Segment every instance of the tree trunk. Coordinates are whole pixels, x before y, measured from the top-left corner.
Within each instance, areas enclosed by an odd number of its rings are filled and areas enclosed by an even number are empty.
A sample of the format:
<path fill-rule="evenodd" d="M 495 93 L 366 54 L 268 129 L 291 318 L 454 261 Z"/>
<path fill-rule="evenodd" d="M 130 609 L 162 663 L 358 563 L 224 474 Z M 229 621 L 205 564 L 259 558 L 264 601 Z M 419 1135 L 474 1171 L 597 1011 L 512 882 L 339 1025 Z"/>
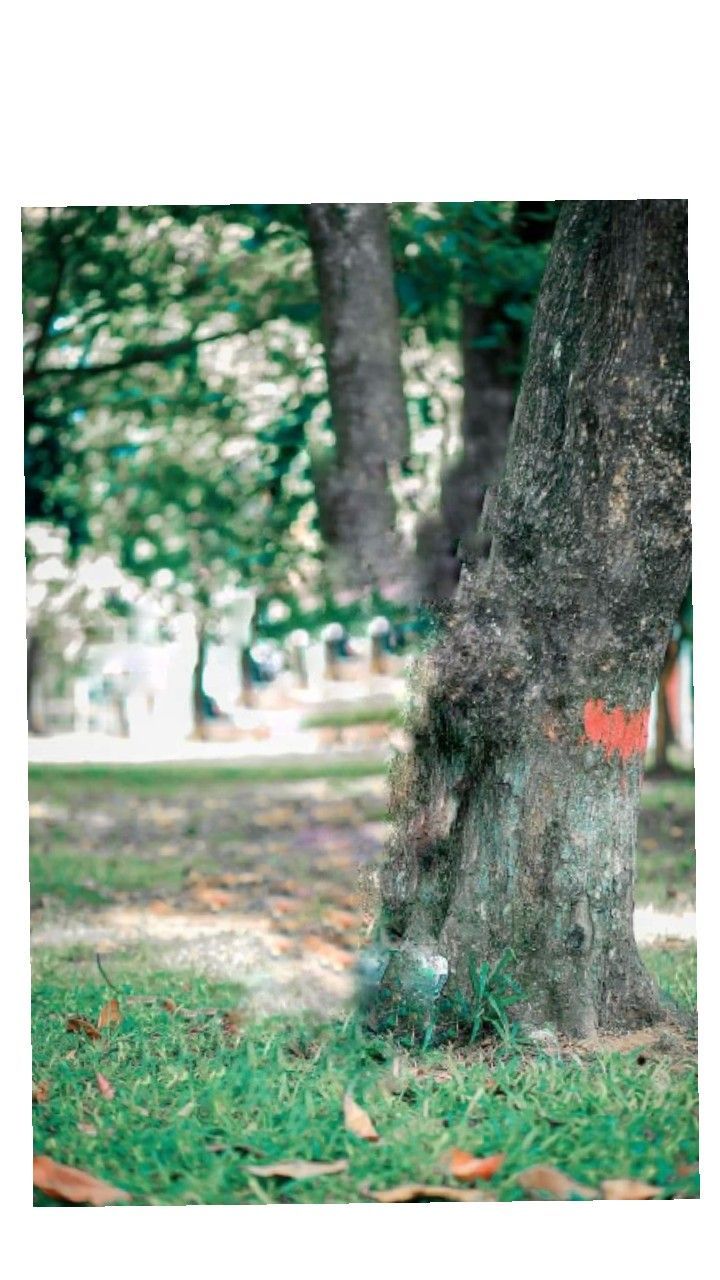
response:
<path fill-rule="evenodd" d="M 240 699 L 243 706 L 248 709 L 254 709 L 257 704 L 257 696 L 256 687 L 253 677 L 253 668 L 250 650 L 250 644 L 241 648 L 239 665 L 241 690 Z"/>
<path fill-rule="evenodd" d="M 485 555 L 489 551 L 488 539 L 481 534 L 478 527 L 487 490 L 501 478 L 519 380 L 507 370 L 521 360 L 525 336 L 520 324 L 512 325 L 504 349 L 489 348 L 481 345 L 496 321 L 508 323 L 505 312 L 508 296 L 501 293 L 490 308 L 474 300 L 472 283 L 465 282 L 461 306 L 461 341 L 463 396 L 460 455 L 448 468 L 442 479 L 439 514 L 424 521 L 418 531 L 421 592 L 426 600 L 436 603 L 451 599 L 457 589 L 462 556 L 472 559 Z M 548 208 L 544 202 L 519 202 L 514 219 L 514 231 L 521 245 L 537 244 L 549 238 Z"/>
<path fill-rule="evenodd" d="M 668 645 L 658 683 L 657 694 L 657 710 L 655 732 L 655 748 L 653 762 L 653 773 L 672 773 L 672 767 L 669 762 L 668 748 L 674 740 L 669 701 L 669 683 L 674 671 L 679 652 L 678 642 L 673 638 Z"/>
<path fill-rule="evenodd" d="M 42 661 L 42 643 L 37 632 L 31 632 L 27 639 L 27 717 L 29 734 L 38 735 L 44 733 L 44 724 L 39 710 L 37 693 Z"/>
<path fill-rule="evenodd" d="M 458 458 L 451 463 L 442 479 L 439 514 L 423 523 L 418 532 L 418 547 L 422 596 L 430 602 L 450 600 L 456 590 L 460 571 L 460 551 L 472 558 L 484 553 L 478 525 L 487 488 L 500 479 L 516 392 L 512 380 L 496 369 L 492 353 L 476 344 L 487 332 L 492 318 L 487 309 L 465 298 L 462 304 L 462 327 L 461 344 L 463 377 L 462 450 Z"/>
<path fill-rule="evenodd" d="M 203 680 L 207 656 L 207 637 L 205 624 L 201 621 L 197 622 L 197 655 L 192 678 L 192 697 L 193 737 L 201 741 L 206 738 L 206 727 L 205 704 Z"/>
<path fill-rule="evenodd" d="M 426 660 L 413 717 L 414 747 L 394 768 L 392 803 L 394 831 L 381 877 L 382 909 L 375 947 L 365 964 L 374 1025 L 464 1027 L 495 1015 L 481 987 L 504 956 L 520 989 L 511 1012 L 522 1024 L 580 1035 L 641 1024 L 659 1015 L 659 996 L 639 960 L 633 933 L 633 886 L 637 815 L 651 694 L 689 577 L 690 545 L 686 204 L 681 201 L 570 202 L 562 208 L 533 326 L 528 361 L 515 414 L 504 479 L 485 504 L 482 526 L 492 541 L 489 559 L 464 572 L 443 636 Z M 498 974 L 489 983 L 496 1002 L 503 993 Z"/>
<path fill-rule="evenodd" d="M 390 483 L 392 466 L 400 466 L 409 454 L 409 427 L 402 383 L 399 328 L 386 208 L 383 204 L 313 204 L 306 206 L 306 216 L 320 296 L 322 328 L 336 447 L 328 472 L 317 474 L 321 526 L 328 543 L 337 555 L 344 585 L 380 587 L 386 582 L 396 584 L 402 558 L 395 529 L 395 502 Z"/>

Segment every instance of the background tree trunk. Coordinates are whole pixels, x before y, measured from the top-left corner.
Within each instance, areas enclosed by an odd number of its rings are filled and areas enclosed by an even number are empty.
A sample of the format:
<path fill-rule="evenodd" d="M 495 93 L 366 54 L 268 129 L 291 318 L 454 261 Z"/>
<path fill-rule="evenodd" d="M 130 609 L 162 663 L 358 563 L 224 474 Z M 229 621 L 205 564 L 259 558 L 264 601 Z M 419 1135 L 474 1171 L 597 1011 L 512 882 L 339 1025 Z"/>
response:
<path fill-rule="evenodd" d="M 489 559 L 464 572 L 444 635 L 427 660 L 414 717 L 414 749 L 395 768 L 393 783 L 394 832 L 383 871 L 381 928 L 370 966 L 380 980 L 374 997 L 374 1024 L 467 1023 L 477 1002 L 477 974 L 512 950 L 512 971 L 522 991 L 513 1013 L 528 1026 L 551 1025 L 572 1035 L 591 1035 L 600 1028 L 636 1026 L 659 1015 L 658 993 L 639 960 L 633 934 L 633 885 L 637 814 L 651 694 L 690 574 L 690 544 L 686 206 L 683 201 L 568 202 L 561 212 L 537 308 L 503 481 L 484 506 L 483 531 L 493 539 Z"/>
<path fill-rule="evenodd" d="M 669 703 L 669 683 L 674 671 L 679 652 L 678 642 L 673 638 L 668 645 L 658 683 L 657 696 L 657 711 L 655 731 L 655 748 L 653 762 L 653 772 L 658 773 L 672 772 L 667 749 L 674 741 L 674 736 Z"/>
<path fill-rule="evenodd" d="M 309 204 L 305 210 L 320 296 L 322 327 L 336 449 L 327 473 L 317 472 L 319 508 L 324 535 L 339 556 L 346 585 L 377 586 L 396 581 L 401 559 L 395 529 L 395 504 L 390 482 L 390 468 L 401 465 L 409 454 L 409 429 L 402 382 L 399 329 L 386 208 L 383 204 Z"/>
<path fill-rule="evenodd" d="M 476 302 L 472 282 L 465 281 L 461 305 L 461 343 L 463 394 L 460 454 L 447 469 L 441 483 L 439 514 L 424 521 L 418 531 L 418 552 L 421 593 L 430 602 L 447 601 L 454 595 L 460 575 L 461 557 L 473 559 L 486 555 L 490 544 L 478 527 L 487 490 L 501 478 L 519 381 L 509 370 L 521 360 L 525 336 L 519 323 L 511 324 L 507 343 L 501 350 L 482 345 L 497 321 L 508 323 L 504 310 L 507 298 L 500 294 L 491 308 Z M 550 238 L 551 229 L 546 202 L 518 202 L 513 227 L 520 245 L 537 244 Z"/>
<path fill-rule="evenodd" d="M 37 632 L 31 632 L 27 639 L 27 709 L 28 733 L 38 735 L 44 733 L 44 725 L 38 705 L 38 685 L 42 661 L 42 642 Z"/>
<path fill-rule="evenodd" d="M 192 679 L 192 698 L 193 736 L 199 740 L 205 740 L 206 734 L 205 699 L 203 681 L 207 655 L 207 635 L 205 623 L 201 620 L 197 621 L 197 654 Z"/>

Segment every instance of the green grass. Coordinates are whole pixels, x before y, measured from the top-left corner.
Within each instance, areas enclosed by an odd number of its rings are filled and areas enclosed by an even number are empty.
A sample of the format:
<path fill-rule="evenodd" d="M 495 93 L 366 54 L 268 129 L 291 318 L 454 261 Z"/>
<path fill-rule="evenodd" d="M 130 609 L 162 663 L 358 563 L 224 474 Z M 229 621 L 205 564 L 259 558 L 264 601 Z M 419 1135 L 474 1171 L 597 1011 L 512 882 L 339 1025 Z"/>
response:
<path fill-rule="evenodd" d="M 230 765 L 210 762 L 198 764 L 96 765 L 55 765 L 33 764 L 29 766 L 30 793 L 53 799 L 65 795 L 69 788 L 102 791 L 126 791 L 160 795 L 175 794 L 188 786 L 217 787 L 241 783 L 268 784 L 319 779 L 353 779 L 384 774 L 388 765 L 378 757 L 330 760 L 321 757 L 283 761 L 269 761 L 252 765 L 239 763 Z"/>
<path fill-rule="evenodd" d="M 96 905 L 111 902 L 116 893 L 160 895 L 179 891 L 189 866 L 188 860 L 181 858 L 163 858 L 152 861 L 128 854 L 104 856 L 55 847 L 47 852 L 30 854 L 30 879 L 33 899 L 51 897 L 70 905 Z M 198 869 L 196 860 L 192 865 Z"/>
<path fill-rule="evenodd" d="M 49 1101 L 33 1106 L 36 1150 L 100 1176 L 129 1191 L 135 1204 L 342 1202 L 362 1199 L 361 1187 L 385 1188 L 404 1181 L 450 1182 L 440 1167 L 443 1152 L 455 1145 L 482 1155 L 503 1151 L 508 1158 L 492 1185 L 502 1200 L 522 1198 L 515 1175 L 533 1163 L 551 1163 L 590 1186 L 608 1177 L 634 1176 L 662 1187 L 666 1195 L 698 1195 L 697 1175 L 682 1170 L 697 1161 L 697 1085 L 691 1055 L 669 1056 L 658 1051 L 603 1052 L 590 1056 L 528 1053 L 518 1044 L 496 1052 L 432 1050 L 415 1057 L 386 1039 L 367 1036 L 353 1019 L 322 1024 L 297 1017 L 246 1019 L 237 1038 L 228 1038 L 222 1028 L 221 1011 L 243 1006 L 240 989 L 175 974 L 150 973 L 116 953 L 112 969 L 124 1018 L 96 1043 L 65 1031 L 67 1015 L 80 1014 L 94 1020 L 109 993 L 87 953 L 78 948 L 58 954 L 40 953 L 33 961 L 33 1078 L 50 1082 Z M 346 1173 L 304 1181 L 255 1177 L 247 1166 L 281 1159 L 350 1160 Z M 692 951 L 648 954 L 666 987 L 686 1003 L 691 999 Z M 369 1111 L 382 1138 L 378 1144 L 364 1143 L 344 1131 L 341 1100 L 347 1087 Z M 117 1091 L 112 1102 L 101 1098 L 95 1080 L 100 1071 Z M 163 1009 L 161 997 L 170 997 L 192 1016 Z M 37 1192 L 36 1204 L 51 1203 Z"/>
<path fill-rule="evenodd" d="M 395 726 L 402 724 L 402 709 L 396 705 L 380 706 L 359 706 L 316 712 L 304 718 L 301 727 L 307 729 L 333 728 L 338 729 L 369 724 L 384 724 Z"/>

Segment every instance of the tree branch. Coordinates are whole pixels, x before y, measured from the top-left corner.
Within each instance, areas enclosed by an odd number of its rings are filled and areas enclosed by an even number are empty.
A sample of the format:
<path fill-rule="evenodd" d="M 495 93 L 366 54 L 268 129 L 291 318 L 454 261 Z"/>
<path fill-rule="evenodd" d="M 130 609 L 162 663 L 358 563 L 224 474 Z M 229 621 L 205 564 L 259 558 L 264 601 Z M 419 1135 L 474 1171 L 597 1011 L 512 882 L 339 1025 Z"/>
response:
<path fill-rule="evenodd" d="M 252 325 L 199 338 L 189 335 L 163 344 L 143 346 L 130 346 L 119 359 L 87 366 L 47 368 L 33 371 L 32 365 L 25 375 L 25 386 L 48 376 L 74 382 L 101 375 L 116 372 L 142 364 L 153 363 L 161 363 L 189 352 L 201 345 L 227 338 L 245 335 L 266 322 L 262 320 Z"/>

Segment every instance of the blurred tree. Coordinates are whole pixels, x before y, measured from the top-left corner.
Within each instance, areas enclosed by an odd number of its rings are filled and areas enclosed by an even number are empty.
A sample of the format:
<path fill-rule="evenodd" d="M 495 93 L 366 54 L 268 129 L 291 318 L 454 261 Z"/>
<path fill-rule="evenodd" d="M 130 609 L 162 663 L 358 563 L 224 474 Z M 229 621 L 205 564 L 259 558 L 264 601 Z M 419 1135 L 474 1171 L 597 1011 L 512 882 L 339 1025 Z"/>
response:
<path fill-rule="evenodd" d="M 499 992 L 490 979 L 511 950 L 515 983 L 514 1012 L 525 1024 L 587 1037 L 602 1028 L 639 1026 L 662 1015 L 658 993 L 640 961 L 633 936 L 633 879 L 638 807 L 650 698 L 690 575 L 687 207 L 684 201 L 589 202 L 563 205 L 541 290 L 504 478 L 483 513 L 483 531 L 493 539 L 490 558 L 467 569 L 439 644 L 427 659 L 414 724 L 414 751 L 398 763 L 393 781 L 394 834 L 383 873 L 375 1018 L 399 1027 L 442 1022 L 450 1033 L 490 1015 Z"/>
<path fill-rule="evenodd" d="M 410 452 L 408 419 L 403 392 L 398 321 L 386 207 L 381 204 L 309 204 L 306 213 L 320 297 L 323 335 L 335 445 L 318 477 L 322 534 L 341 559 L 337 579 L 343 587 L 396 585 L 402 572 L 391 478 L 393 468 L 401 468 Z"/>
<path fill-rule="evenodd" d="M 406 323 L 423 319 L 435 341 L 451 339 L 460 346 L 463 394 L 459 449 L 442 476 L 438 509 L 419 523 L 417 539 L 421 594 L 433 602 L 448 600 L 456 590 L 461 556 L 472 559 L 486 550 L 478 540 L 477 527 L 487 489 L 501 478 L 509 429 L 524 361 L 531 319 L 555 219 L 555 207 L 544 202 L 467 202 L 463 203 L 404 207 L 396 225 L 398 290 L 407 307 Z"/>

